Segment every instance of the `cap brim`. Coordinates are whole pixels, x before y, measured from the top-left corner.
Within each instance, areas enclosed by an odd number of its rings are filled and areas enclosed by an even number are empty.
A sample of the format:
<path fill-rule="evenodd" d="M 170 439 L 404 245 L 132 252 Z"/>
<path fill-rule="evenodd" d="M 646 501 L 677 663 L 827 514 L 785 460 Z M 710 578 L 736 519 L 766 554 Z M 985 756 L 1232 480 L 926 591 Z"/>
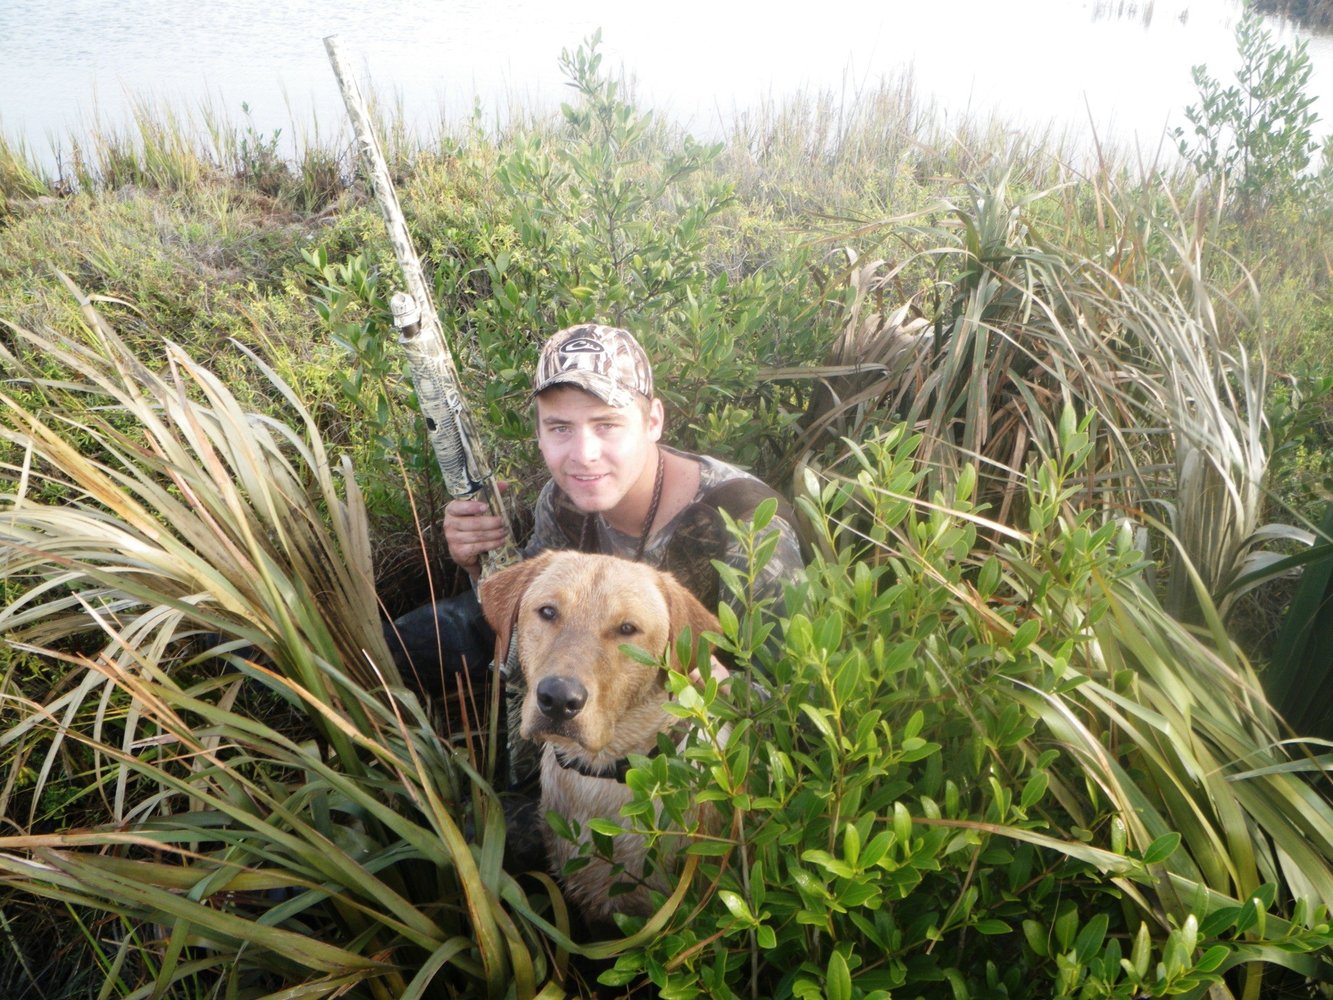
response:
<path fill-rule="evenodd" d="M 546 390 L 560 386 L 571 386 L 588 392 L 612 407 L 623 408 L 632 405 L 639 394 L 633 390 L 627 389 L 608 377 L 593 372 L 574 370 L 557 374 L 532 391 L 531 398 L 535 398 Z"/>

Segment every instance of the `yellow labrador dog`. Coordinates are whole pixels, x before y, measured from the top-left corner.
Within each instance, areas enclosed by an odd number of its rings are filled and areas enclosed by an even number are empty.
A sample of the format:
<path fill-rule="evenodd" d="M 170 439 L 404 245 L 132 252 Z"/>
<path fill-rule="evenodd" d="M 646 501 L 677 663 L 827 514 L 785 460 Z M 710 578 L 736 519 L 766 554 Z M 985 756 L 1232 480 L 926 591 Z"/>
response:
<path fill-rule="evenodd" d="M 518 658 L 528 683 L 519 722 L 522 737 L 544 744 L 541 766 L 542 813 L 554 811 L 577 825 L 586 840 L 588 822 L 599 816 L 615 820 L 632 796 L 624 783 L 628 754 L 651 754 L 657 750 L 657 736 L 676 721 L 663 709 L 668 697 L 662 670 L 636 661 L 619 648 L 628 643 L 659 656 L 687 625 L 696 639 L 703 630 L 717 630 L 717 618 L 669 574 L 621 558 L 568 551 L 546 552 L 487 577 L 480 585 L 480 600 L 487 620 L 502 637 L 515 628 Z M 611 866 L 598 857 L 565 879 L 565 893 L 590 921 L 605 921 L 614 913 L 650 913 L 649 890 L 642 882 L 645 843 L 637 836 L 614 837 L 613 856 L 635 889 L 611 897 Z M 577 845 L 545 831 L 551 867 L 557 875 L 578 852 Z"/>

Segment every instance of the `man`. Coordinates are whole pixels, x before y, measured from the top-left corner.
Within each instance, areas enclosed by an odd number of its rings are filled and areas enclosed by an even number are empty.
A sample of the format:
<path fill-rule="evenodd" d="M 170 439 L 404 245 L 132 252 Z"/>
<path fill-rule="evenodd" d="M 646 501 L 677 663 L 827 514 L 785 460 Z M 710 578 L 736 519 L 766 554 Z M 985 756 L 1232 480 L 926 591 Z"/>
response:
<path fill-rule="evenodd" d="M 654 394 L 651 366 L 639 342 L 625 329 L 584 323 L 555 333 L 542 347 L 533 383 L 538 445 L 551 477 L 537 500 L 533 534 L 522 552 L 524 559 L 546 549 L 573 549 L 617 555 L 670 571 L 707 606 L 736 599 L 720 584 L 712 559 L 746 570 L 747 555 L 725 529 L 721 509 L 735 519 L 749 519 L 761 500 L 778 495 L 752 475 L 718 459 L 682 452 L 661 443 L 665 410 Z M 421 608 L 399 618 L 391 629 L 391 649 L 418 671 L 425 688 L 435 690 L 442 672 L 482 669 L 490 659 L 493 640 L 472 593 Z M 483 554 L 500 546 L 506 536 L 504 522 L 481 501 L 453 500 L 445 508 L 444 529 L 450 557 L 477 580 Z M 767 530 L 779 533 L 775 552 L 756 583 L 755 598 L 772 598 L 780 611 L 783 583 L 794 580 L 803 567 L 790 509 L 782 502 Z"/>

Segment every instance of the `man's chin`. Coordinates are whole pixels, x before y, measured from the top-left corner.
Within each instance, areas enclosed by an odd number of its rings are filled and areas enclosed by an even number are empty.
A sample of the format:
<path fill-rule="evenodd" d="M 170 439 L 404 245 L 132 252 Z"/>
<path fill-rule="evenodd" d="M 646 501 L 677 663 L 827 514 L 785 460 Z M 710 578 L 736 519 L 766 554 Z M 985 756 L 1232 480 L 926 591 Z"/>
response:
<path fill-rule="evenodd" d="M 565 490 L 566 494 L 576 509 L 583 513 L 601 513 L 611 509 L 615 506 L 616 498 L 609 495 L 604 488 L 590 489 L 577 483 L 566 483 Z"/>

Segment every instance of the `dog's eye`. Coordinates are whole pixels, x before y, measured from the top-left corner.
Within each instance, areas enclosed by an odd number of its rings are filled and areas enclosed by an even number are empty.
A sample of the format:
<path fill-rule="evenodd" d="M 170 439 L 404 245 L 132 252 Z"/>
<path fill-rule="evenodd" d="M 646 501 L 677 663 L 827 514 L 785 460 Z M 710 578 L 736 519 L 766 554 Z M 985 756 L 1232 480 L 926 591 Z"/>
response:
<path fill-rule="evenodd" d="M 619 626 L 618 630 L 621 635 L 627 636 L 631 636 L 638 633 L 639 631 L 638 627 L 633 622 L 624 622 Z"/>
<path fill-rule="evenodd" d="M 557 609 L 552 605 L 542 605 L 537 610 L 537 614 L 545 620 L 552 621 L 556 619 L 558 615 Z"/>

